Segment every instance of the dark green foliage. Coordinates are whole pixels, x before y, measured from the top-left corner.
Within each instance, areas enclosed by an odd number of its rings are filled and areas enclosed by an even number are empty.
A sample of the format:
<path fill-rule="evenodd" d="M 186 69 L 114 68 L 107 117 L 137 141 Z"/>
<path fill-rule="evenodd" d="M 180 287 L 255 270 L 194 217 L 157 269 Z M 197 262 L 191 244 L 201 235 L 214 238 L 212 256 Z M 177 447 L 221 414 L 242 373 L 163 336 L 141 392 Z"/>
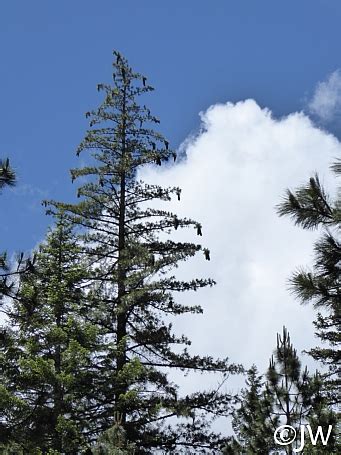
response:
<path fill-rule="evenodd" d="M 274 355 L 271 359 L 267 374 L 266 395 L 272 397 L 272 412 L 273 416 L 277 417 L 282 424 L 289 425 L 296 429 L 297 434 L 300 434 L 300 425 L 309 424 L 315 430 L 317 425 L 322 425 L 325 432 L 328 428 L 328 425 L 332 424 L 334 429 L 331 437 L 328 442 L 327 453 L 337 453 L 336 440 L 335 436 L 336 428 L 335 423 L 337 417 L 323 394 L 323 387 L 324 381 L 322 376 L 317 372 L 312 376 L 308 374 L 307 367 L 302 371 L 301 363 L 296 351 L 291 343 L 289 334 L 284 326 L 282 336 L 277 335 L 277 348 Z M 294 443 L 292 447 L 287 448 L 289 454 L 293 454 L 293 448 L 297 446 Z M 324 447 L 319 443 L 316 448 Z M 297 441 L 298 446 L 301 443 Z"/>
<path fill-rule="evenodd" d="M 340 351 L 341 335 L 341 289 L 340 285 L 341 269 L 341 246 L 339 233 L 341 220 L 341 202 L 338 196 L 333 202 L 325 191 L 316 175 L 311 178 L 308 185 L 299 189 L 295 192 L 288 191 L 287 196 L 279 208 L 279 215 L 284 216 L 290 216 L 296 224 L 306 229 L 321 228 L 323 232 L 320 238 L 315 244 L 315 257 L 313 270 L 300 270 L 293 274 L 291 281 L 291 286 L 293 291 L 303 304 L 312 303 L 318 311 L 317 317 L 314 323 L 317 335 L 323 344 L 308 351 L 312 357 L 328 367 L 329 371 L 326 376 L 325 387 L 331 403 L 340 403 L 340 373 L 341 355 Z M 340 164 L 336 163 L 333 168 L 336 173 L 340 174 Z"/>
<path fill-rule="evenodd" d="M 16 177 L 14 172 L 10 165 L 9 160 L 8 158 L 4 160 L 0 160 L 0 189 L 1 189 L 6 186 L 14 186 L 16 182 Z"/>
<path fill-rule="evenodd" d="M 24 455 L 43 452 L 76 454 L 92 437 L 96 416 L 93 411 L 94 397 L 97 401 L 93 355 L 99 350 L 98 339 L 98 329 L 92 322 L 92 294 L 87 292 L 86 285 L 89 275 L 88 267 L 82 262 L 81 249 L 74 239 L 72 229 L 63 217 L 59 215 L 55 229 L 51 231 L 37 253 L 34 269 L 22 275 L 15 300 L 7 308 L 8 324 L 2 328 L 0 343 L 1 348 L 0 375 L 1 379 L 0 394 L 0 442 L 4 444 L 14 442 L 22 447 Z"/>
<path fill-rule="evenodd" d="M 307 229 L 313 229 L 319 227 L 321 224 L 326 225 L 333 225 L 335 213 L 328 196 L 320 183 L 317 173 L 314 177 L 310 178 L 309 182 L 307 185 L 300 188 L 295 192 L 288 190 L 285 198 L 278 208 L 278 212 L 280 216 L 285 216 L 289 215 L 294 220 L 295 224 Z"/>
<path fill-rule="evenodd" d="M 34 267 L 35 257 L 26 257 L 22 254 L 18 255 L 18 257 L 15 266 L 11 267 L 7 257 L 7 253 L 5 252 L 0 255 L 0 309 L 2 310 L 3 303 L 4 297 L 11 298 L 15 298 L 17 292 L 17 288 L 16 283 L 24 273 L 32 271 Z"/>
<path fill-rule="evenodd" d="M 107 430 L 99 437 L 95 447 L 92 451 L 92 455 L 134 455 L 138 453 L 134 444 L 128 444 L 126 440 L 126 435 L 124 430 L 122 427 L 120 419 L 118 414 L 116 421 L 113 426 Z"/>
<path fill-rule="evenodd" d="M 186 348 L 190 343 L 186 336 L 173 334 L 172 317 L 187 313 L 202 313 L 201 307 L 184 305 L 175 301 L 174 293 L 199 289 L 214 284 L 213 280 L 201 278 L 184 281 L 172 274 L 172 270 L 201 251 L 203 259 L 210 259 L 209 251 L 195 243 L 174 241 L 169 235 L 180 228 L 193 228 L 195 234 L 202 236 L 202 226 L 196 221 L 186 218 L 181 219 L 167 210 L 166 204 L 173 196 L 180 200 L 181 189 L 176 187 L 163 187 L 139 181 L 139 169 L 148 165 L 164 165 L 177 157 L 167 141 L 153 128 L 159 121 L 137 100 L 152 90 L 143 76 L 132 71 L 127 62 L 119 53 L 115 52 L 113 85 L 99 84 L 97 89 L 104 94 L 104 101 L 99 108 L 86 114 L 90 121 L 90 128 L 76 153 L 90 152 L 91 157 L 87 166 L 71 171 L 72 180 L 83 178 L 77 193 L 81 199 L 78 204 L 50 203 L 50 213 L 62 208 L 67 218 L 80 230 L 79 240 L 84 246 L 84 253 L 94 266 L 91 287 L 98 300 L 94 304 L 99 312 L 96 324 L 104 334 L 106 342 L 96 360 L 98 376 L 98 415 L 95 424 L 103 431 L 114 426 L 114 416 L 119 412 L 127 443 L 135 443 L 140 453 L 149 453 L 153 450 L 161 450 L 168 453 L 218 449 L 224 439 L 210 430 L 210 420 L 227 413 L 231 396 L 214 390 L 181 397 L 177 387 L 167 376 L 172 369 L 188 372 L 218 372 L 223 376 L 240 371 L 240 367 L 228 364 L 227 359 L 215 360 L 211 357 L 192 356 Z M 175 425 L 167 422 L 176 418 L 179 423 Z"/>
<path fill-rule="evenodd" d="M 13 286 L 9 281 L 9 278 L 11 275 L 9 267 L 7 260 L 7 255 L 4 251 L 4 253 L 0 253 L 0 301 L 4 295 L 8 295 L 11 291 Z M 10 168 L 9 159 L 0 160 L 0 190 L 7 186 L 14 186 L 16 182 L 15 174 L 11 167 Z"/>
<path fill-rule="evenodd" d="M 297 427 L 303 423 L 311 411 L 311 386 L 310 388 L 311 379 L 306 368 L 302 372 L 301 363 L 296 351 L 291 343 L 289 334 L 284 327 L 282 336 L 277 335 L 277 348 L 274 355 L 270 360 L 269 367 L 266 376 L 267 380 L 266 387 L 268 395 L 273 397 L 273 408 L 274 412 L 278 417 L 281 423 Z"/>
<path fill-rule="evenodd" d="M 309 424 L 315 434 L 318 425 L 322 425 L 325 433 L 329 425 L 333 425 L 333 431 L 326 448 L 320 442 L 313 450 L 322 450 L 315 452 L 311 451 L 312 446 L 307 444 L 308 451 L 303 453 L 338 453 L 339 448 L 336 438 L 336 427 L 337 415 L 329 406 L 323 392 L 323 377 L 318 373 L 309 376 L 307 369 L 302 370 L 300 361 L 295 350 L 292 345 L 287 331 L 284 327 L 282 336 L 277 335 L 277 347 L 270 361 L 265 383 L 254 366 L 248 371 L 247 388 L 242 391 L 239 400 L 239 407 L 234 411 L 233 426 L 236 437 L 230 441 L 224 453 L 243 454 L 265 454 L 280 449 L 274 442 L 274 432 L 280 425 L 289 425 L 295 428 L 299 436 L 300 426 Z M 286 446 L 287 453 L 292 454 L 294 446 Z"/>
<path fill-rule="evenodd" d="M 321 426 L 325 435 L 327 434 L 329 425 L 332 425 L 333 430 L 332 430 L 326 446 L 325 446 L 319 441 L 317 445 L 315 446 L 311 443 L 310 438 L 306 438 L 305 453 L 308 455 L 336 454 L 341 452 L 340 427 L 339 414 L 337 408 L 329 405 L 329 401 L 325 394 L 325 378 L 320 374 L 315 374 L 310 381 L 310 394 L 312 398 L 311 403 L 311 411 L 309 414 L 308 421 L 314 435 L 315 435 L 319 426 Z"/>
<path fill-rule="evenodd" d="M 0 307 L 1 309 L 3 298 L 6 296 L 12 298 L 16 291 L 15 281 L 24 271 L 29 270 L 33 267 L 34 258 L 24 258 L 24 254 L 20 254 L 17 260 L 17 267 L 13 269 L 10 266 L 6 252 L 2 252 L 0 255 Z M 0 160 L 0 191 L 5 187 L 10 187 L 16 185 L 16 177 L 15 173 L 11 167 L 8 158 L 4 160 Z"/>
<path fill-rule="evenodd" d="M 239 399 L 239 406 L 235 411 L 233 417 L 233 427 L 236 437 L 232 439 L 227 448 L 225 449 L 224 454 L 232 454 L 242 453 L 249 454 L 268 453 L 273 447 L 273 428 L 277 423 L 278 417 L 272 415 L 272 397 L 267 394 L 264 388 L 264 382 L 261 375 L 259 375 L 256 366 L 252 366 L 248 373 L 246 382 L 247 388 L 242 390 Z"/>

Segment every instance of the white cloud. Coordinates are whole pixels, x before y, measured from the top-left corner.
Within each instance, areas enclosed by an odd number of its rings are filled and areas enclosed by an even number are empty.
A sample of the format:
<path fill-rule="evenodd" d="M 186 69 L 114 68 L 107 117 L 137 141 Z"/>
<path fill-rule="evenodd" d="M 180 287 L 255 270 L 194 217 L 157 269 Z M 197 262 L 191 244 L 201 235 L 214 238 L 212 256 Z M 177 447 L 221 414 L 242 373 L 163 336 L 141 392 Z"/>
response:
<path fill-rule="evenodd" d="M 318 116 L 322 121 L 327 122 L 333 120 L 341 111 L 341 70 L 336 70 L 328 77 L 326 81 L 319 82 L 315 90 L 313 97 L 308 106 L 310 112 Z"/>
<path fill-rule="evenodd" d="M 197 352 L 231 357 L 231 361 L 240 362 L 247 366 L 255 363 L 264 371 L 276 342 L 276 334 L 286 325 L 297 350 L 309 349 L 317 343 L 313 331 L 314 311 L 309 307 L 302 307 L 287 290 L 287 280 L 296 267 L 311 263 L 315 233 L 301 230 L 286 219 L 280 219 L 275 212 L 275 205 L 279 203 L 287 187 L 294 188 L 303 183 L 317 170 L 328 189 L 334 190 L 335 181 L 329 170 L 330 163 L 341 154 L 341 145 L 335 137 L 315 127 L 308 117 L 299 112 L 278 120 L 273 118 L 269 110 L 260 108 L 254 100 L 248 100 L 235 104 L 214 105 L 201 115 L 202 129 L 196 138 L 186 142 L 187 159 L 170 168 L 146 169 L 140 177 L 149 182 L 179 186 L 183 189 L 181 202 L 171 202 L 169 208 L 177 213 L 200 221 L 203 225 L 203 238 L 197 238 L 211 249 L 211 261 L 207 263 L 201 255 L 181 266 L 178 272 L 187 277 L 212 276 L 218 283 L 214 288 L 180 296 L 181 301 L 202 304 L 205 315 L 180 317 L 177 326 L 193 340 L 193 349 Z M 197 241 L 194 230 L 181 235 Z M 204 380 L 199 376 L 197 385 Z M 193 385 L 193 378 L 188 386 Z"/>

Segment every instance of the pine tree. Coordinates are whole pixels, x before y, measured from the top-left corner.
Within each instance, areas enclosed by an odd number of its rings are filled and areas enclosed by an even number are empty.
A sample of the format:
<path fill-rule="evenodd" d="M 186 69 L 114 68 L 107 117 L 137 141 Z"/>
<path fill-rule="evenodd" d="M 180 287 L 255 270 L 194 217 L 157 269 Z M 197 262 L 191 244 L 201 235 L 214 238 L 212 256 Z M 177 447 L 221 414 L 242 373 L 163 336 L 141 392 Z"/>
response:
<path fill-rule="evenodd" d="M 292 275 L 291 282 L 292 290 L 303 304 L 311 302 L 318 311 L 317 317 L 314 323 L 316 330 L 316 334 L 323 344 L 310 350 L 309 354 L 316 360 L 327 366 L 329 371 L 326 377 L 326 391 L 329 395 L 331 403 L 340 403 L 340 396 L 339 392 L 341 372 L 340 368 L 341 360 L 340 348 L 341 336 L 341 288 L 340 283 L 341 271 L 340 267 L 341 261 L 341 245 L 339 237 L 339 233 L 341 218 L 341 200 L 338 198 L 333 202 L 322 186 L 317 175 L 310 179 L 308 184 L 293 192 L 288 190 L 286 197 L 279 207 L 279 216 L 290 216 L 296 224 L 306 229 L 322 228 L 323 232 L 321 237 L 315 244 L 315 257 L 313 270 L 306 270 L 302 269 Z M 332 167 L 337 174 L 341 174 L 341 167 L 338 163 Z"/>
<path fill-rule="evenodd" d="M 114 425 L 103 433 L 98 439 L 96 446 L 93 451 L 92 450 L 93 455 L 134 455 L 137 453 L 136 448 L 134 444 L 127 444 L 125 431 L 122 427 L 122 423 L 118 414 Z"/>
<path fill-rule="evenodd" d="M 0 255 L 0 301 L 3 297 L 3 295 L 8 295 L 12 287 L 9 281 L 9 277 L 11 276 L 9 266 L 7 260 L 7 254 L 3 251 Z M 16 182 L 16 177 L 14 172 L 9 163 L 9 159 L 1 160 L 0 158 L 0 191 L 7 186 L 14 186 Z"/>
<path fill-rule="evenodd" d="M 302 371 L 301 364 L 298 355 L 291 342 L 290 336 L 284 326 L 282 336 L 277 335 L 277 347 L 274 355 L 270 360 L 269 367 L 267 373 L 267 383 L 266 387 L 268 395 L 273 397 L 273 414 L 278 418 L 278 422 L 293 427 L 299 431 L 300 425 L 304 424 L 311 410 L 310 378 L 307 369 Z M 292 448 L 288 446 L 288 453 L 292 454 Z"/>
<path fill-rule="evenodd" d="M 247 388 L 242 390 L 238 401 L 239 405 L 233 414 L 233 420 L 232 424 L 236 437 L 229 444 L 224 453 L 244 453 L 248 455 L 257 454 L 267 454 L 274 446 L 273 433 L 279 421 L 278 417 L 273 415 L 273 399 L 271 395 L 267 394 L 264 388 L 264 383 L 262 375 L 259 375 L 257 368 L 254 364 L 248 372 L 246 382 Z"/>
<path fill-rule="evenodd" d="M 41 245 L 37 254 L 34 268 L 22 275 L 16 299 L 6 307 L 9 321 L 2 329 L 0 343 L 0 373 L 1 377 L 0 396 L 1 411 L 0 418 L 0 443 L 7 444 L 14 442 L 20 446 L 24 454 L 58 453 L 79 454 L 82 448 L 89 445 L 94 426 L 93 401 L 97 391 L 93 379 L 96 375 L 93 364 L 93 356 L 99 349 L 99 333 L 91 319 L 93 294 L 87 291 L 88 269 L 82 260 L 80 248 L 75 241 L 72 229 L 67 221 L 60 215 L 57 220 L 55 228 L 50 231 L 45 242 Z"/>
<path fill-rule="evenodd" d="M 323 445 L 320 439 L 316 445 L 313 445 L 309 438 L 306 437 L 304 453 L 308 455 L 321 455 L 325 454 L 332 455 L 341 452 L 340 427 L 339 417 L 337 411 L 330 405 L 329 401 L 324 392 L 325 390 L 325 378 L 319 373 L 317 373 L 310 379 L 310 384 L 311 408 L 308 419 L 308 423 L 311 428 L 312 434 L 317 435 L 318 427 L 322 427 L 324 435 L 327 435 L 330 424 L 332 428 L 327 444 Z"/>
<path fill-rule="evenodd" d="M 16 291 L 15 280 L 18 276 L 33 268 L 34 258 L 26 257 L 21 253 L 17 259 L 17 265 L 16 269 L 10 267 L 6 252 L 0 252 L 0 309 L 1 307 L 1 302 L 4 296 L 13 297 Z M 0 191 L 6 187 L 11 187 L 16 185 L 16 175 L 9 162 L 8 157 L 4 160 L 0 160 Z"/>
<path fill-rule="evenodd" d="M 16 182 L 16 178 L 15 173 L 11 167 L 9 161 L 8 157 L 7 159 L 3 160 L 0 159 L 0 189 L 1 189 L 7 186 L 14 186 Z"/>
<path fill-rule="evenodd" d="M 329 405 L 323 393 L 323 379 L 317 371 L 313 376 L 309 374 L 306 368 L 302 370 L 301 363 L 296 351 L 291 343 L 289 334 L 284 326 L 282 336 L 277 334 L 277 346 L 266 373 L 266 382 L 258 373 L 256 367 L 252 367 L 248 373 L 247 388 L 242 390 L 239 400 L 239 405 L 233 415 L 233 427 L 236 437 L 231 440 L 225 450 L 226 455 L 230 453 L 243 455 L 275 453 L 277 449 L 284 449 L 288 454 L 292 454 L 296 444 L 300 445 L 300 439 L 288 446 L 276 446 L 274 439 L 274 431 L 282 425 L 288 425 L 294 428 L 297 434 L 300 435 L 300 426 L 309 424 L 315 435 L 318 425 L 322 426 L 325 434 L 330 424 L 334 427 L 327 446 L 323 446 L 320 441 L 315 447 L 307 442 L 304 453 L 309 454 L 318 453 L 335 454 L 340 448 L 336 438 L 337 428 L 336 423 L 337 415 Z"/>
<path fill-rule="evenodd" d="M 139 171 L 143 166 L 164 164 L 169 160 L 175 161 L 176 155 L 162 135 L 152 128 L 159 122 L 146 107 L 139 104 L 138 99 L 152 90 L 145 77 L 134 72 L 119 52 L 115 52 L 113 84 L 98 84 L 98 90 L 104 93 L 104 101 L 99 108 L 86 114 L 90 119 L 90 127 L 76 154 L 86 151 L 91 153 L 90 165 L 71 171 L 72 180 L 79 178 L 87 181 L 78 188 L 79 204 L 50 203 L 50 212 L 61 207 L 72 222 L 83 230 L 80 240 L 93 264 L 94 275 L 93 285 L 102 295 L 102 320 L 97 322 L 106 333 L 106 354 L 97 365 L 102 381 L 98 386 L 102 397 L 100 405 L 102 412 L 96 423 L 104 430 L 114 425 L 114 416 L 119 411 L 127 441 L 135 443 L 140 453 L 148 453 L 152 450 L 168 451 L 217 449 L 223 439 L 211 431 L 207 416 L 215 417 L 226 413 L 230 400 L 229 396 L 216 390 L 195 393 L 181 398 L 176 386 L 168 379 L 168 372 L 176 368 L 186 372 L 218 372 L 224 375 L 240 371 L 240 367 L 228 364 L 227 359 L 220 360 L 190 354 L 186 347 L 181 350 L 181 345 L 188 346 L 191 342 L 184 336 L 176 336 L 172 330 L 171 317 L 187 313 L 201 313 L 202 309 L 199 305 L 189 306 L 175 302 L 173 293 L 198 289 L 215 284 L 212 279 L 196 279 L 184 281 L 171 274 L 172 269 L 201 251 L 205 259 L 209 259 L 209 250 L 195 243 L 175 241 L 166 236 L 181 228 L 194 228 L 198 235 L 202 236 L 202 226 L 194 220 L 179 217 L 160 207 L 174 196 L 180 200 L 181 190 L 175 186 L 165 188 L 139 181 Z M 177 417 L 179 422 L 177 426 L 167 424 L 168 420 Z"/>
<path fill-rule="evenodd" d="M 336 430 L 335 422 L 337 417 L 323 395 L 323 380 L 320 373 L 316 372 L 313 376 L 309 375 L 307 368 L 302 369 L 301 362 L 290 340 L 290 336 L 284 326 L 282 336 L 277 335 L 277 347 L 274 355 L 270 360 L 270 364 L 267 373 L 267 380 L 266 391 L 267 395 L 273 397 L 273 415 L 278 417 L 281 424 L 292 426 L 296 431 L 296 435 L 300 434 L 300 426 L 309 424 L 314 430 L 319 425 L 323 426 L 325 432 L 329 425 L 333 425 L 333 431 L 327 447 L 322 450 L 328 451 L 322 453 L 337 453 L 339 447 L 336 440 Z M 295 446 L 301 444 L 297 439 L 292 445 L 286 447 L 287 453 L 291 455 Z M 316 450 L 323 447 L 323 445 L 318 444 Z"/>

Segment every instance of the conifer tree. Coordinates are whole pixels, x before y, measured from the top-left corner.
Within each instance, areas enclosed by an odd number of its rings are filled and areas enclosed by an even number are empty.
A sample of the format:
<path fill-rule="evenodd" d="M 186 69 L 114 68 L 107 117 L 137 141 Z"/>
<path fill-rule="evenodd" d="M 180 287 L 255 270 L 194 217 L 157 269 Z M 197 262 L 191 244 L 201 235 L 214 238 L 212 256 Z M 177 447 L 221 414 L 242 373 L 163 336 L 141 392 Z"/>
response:
<path fill-rule="evenodd" d="M 89 279 L 88 269 L 82 260 L 80 249 L 75 240 L 69 223 L 60 215 L 57 219 L 55 228 L 49 232 L 46 240 L 40 247 L 37 253 L 34 268 L 21 275 L 18 292 L 14 301 L 5 308 L 9 322 L 2 328 L 0 342 L 0 443 L 4 444 L 16 443 L 25 455 L 42 453 L 59 454 L 80 454 L 82 448 L 89 446 L 96 416 L 93 412 L 94 397 L 96 397 L 95 375 L 92 356 L 98 351 L 99 336 L 97 328 L 91 320 L 92 294 L 86 290 L 86 284 Z"/>
<path fill-rule="evenodd" d="M 135 443 L 140 453 L 151 453 L 152 449 L 173 452 L 217 449 L 224 439 L 211 431 L 208 418 L 226 414 L 231 397 L 219 391 L 197 392 L 181 398 L 176 386 L 168 377 L 169 370 L 178 369 L 184 372 L 218 372 L 224 375 L 240 371 L 238 366 L 228 364 L 227 359 L 215 360 L 209 356 L 204 357 L 189 354 L 187 347 L 191 343 L 186 337 L 173 334 L 171 317 L 187 313 L 202 313 L 200 305 L 190 306 L 175 302 L 174 293 L 193 290 L 214 285 L 213 280 L 198 278 L 186 282 L 171 274 L 172 269 L 201 251 L 204 258 L 209 259 L 209 250 L 195 243 L 176 241 L 166 236 L 181 228 L 194 228 L 197 235 L 202 236 L 202 226 L 196 221 L 186 218 L 180 218 L 163 207 L 173 196 L 180 200 L 181 190 L 176 187 L 163 187 L 142 182 L 139 178 L 140 169 L 149 165 L 160 166 L 168 161 L 175 161 L 177 155 L 169 147 L 169 143 L 153 126 L 159 122 L 139 100 L 152 90 L 145 77 L 133 71 L 123 56 L 115 52 L 113 84 L 98 84 L 98 90 L 104 93 L 104 100 L 99 108 L 86 114 L 90 119 L 90 127 L 76 153 L 90 152 L 91 158 L 88 165 L 71 171 L 72 181 L 78 178 L 87 181 L 78 188 L 79 204 L 50 203 L 50 211 L 61 208 L 72 222 L 83 230 L 80 240 L 93 265 L 93 288 L 102 293 L 101 304 L 102 317 L 97 324 L 107 333 L 105 352 L 97 366 L 102 382 L 98 386 L 101 399 L 99 405 L 102 413 L 97 422 L 102 429 L 109 429 L 114 423 L 114 416 L 119 411 L 128 443 Z M 176 416 L 179 422 L 176 426 L 166 423 Z"/>
<path fill-rule="evenodd" d="M 319 441 L 316 446 L 309 445 L 309 440 L 304 453 L 310 454 L 317 453 L 335 454 L 340 448 L 336 437 L 337 429 L 336 423 L 337 415 L 328 404 L 323 394 L 323 379 L 317 371 L 314 375 L 309 375 L 307 369 L 302 370 L 301 363 L 296 351 L 291 343 L 289 334 L 284 326 L 282 336 L 277 334 L 277 346 L 274 354 L 271 358 L 264 383 L 254 366 L 248 372 L 247 388 L 241 392 L 239 407 L 234 411 L 233 426 L 236 437 L 229 441 L 224 453 L 229 454 L 264 454 L 273 453 L 279 449 L 284 449 L 288 454 L 292 454 L 296 444 L 300 445 L 300 438 L 291 445 L 281 447 L 276 445 L 274 439 L 274 432 L 280 425 L 288 425 L 294 428 L 297 434 L 300 435 L 300 426 L 309 424 L 315 435 L 318 425 L 322 426 L 325 434 L 330 424 L 334 427 L 326 447 Z"/>
<path fill-rule="evenodd" d="M 16 293 L 15 279 L 26 271 L 32 269 L 34 261 L 34 258 L 26 257 L 22 254 L 18 255 L 16 268 L 11 268 L 7 256 L 7 252 L 0 252 L 0 308 L 4 296 L 12 297 Z M 0 195 L 2 189 L 6 187 L 11 187 L 16 185 L 16 174 L 11 166 L 8 157 L 4 160 L 0 160 Z"/>
<path fill-rule="evenodd" d="M 258 373 L 257 367 L 254 364 L 247 373 L 246 388 L 242 390 L 238 401 L 240 406 L 234 411 L 232 424 L 236 437 L 232 439 L 225 451 L 226 455 L 230 453 L 235 455 L 238 453 L 244 453 L 248 455 L 262 453 L 267 454 L 274 447 L 273 432 L 279 420 L 278 417 L 273 415 L 273 397 L 265 392 L 263 376 Z"/>
<path fill-rule="evenodd" d="M 93 455 L 134 455 L 138 453 L 134 444 L 128 444 L 126 440 L 126 435 L 124 430 L 122 427 L 120 417 L 118 414 L 117 418 L 113 426 L 107 430 L 99 437 L 95 447 L 93 451 L 92 450 Z"/>
<path fill-rule="evenodd" d="M 338 197 L 334 202 L 330 198 L 319 181 L 319 177 L 315 174 L 306 185 L 301 187 L 294 192 L 288 190 L 285 198 L 279 207 L 279 216 L 290 216 L 295 224 L 306 229 L 314 229 L 321 228 L 323 232 L 320 238 L 315 244 L 315 258 L 312 271 L 302 269 L 292 275 L 291 282 L 292 290 L 303 304 L 312 303 L 318 311 L 317 317 L 314 323 L 316 330 L 316 334 L 321 341 L 321 345 L 311 349 L 309 353 L 313 358 L 329 368 L 325 379 L 326 390 L 332 403 L 340 403 L 341 353 L 340 349 L 341 337 L 341 288 L 340 284 L 341 270 L 341 243 L 339 234 L 341 219 L 341 201 Z M 337 163 L 332 167 L 337 174 L 341 174 L 341 165 Z"/>
<path fill-rule="evenodd" d="M 325 378 L 320 373 L 316 373 L 310 380 L 311 409 L 309 414 L 308 421 L 312 434 L 316 435 L 318 431 L 318 427 L 322 427 L 324 435 L 328 434 L 329 425 L 333 426 L 326 445 L 322 444 L 321 439 L 318 440 L 317 444 L 312 444 L 311 438 L 306 437 L 305 442 L 305 448 L 304 453 L 308 455 L 333 455 L 341 452 L 340 423 L 339 416 L 337 410 L 334 406 L 331 406 L 329 401 L 325 394 Z"/>
<path fill-rule="evenodd" d="M 293 427 L 299 432 L 300 426 L 306 422 L 308 416 L 311 411 L 311 399 L 310 378 L 306 367 L 302 372 L 301 364 L 298 355 L 291 342 L 290 336 L 284 326 L 282 336 L 277 335 L 277 347 L 274 355 L 270 358 L 269 367 L 266 375 L 267 379 L 266 390 L 267 395 L 273 397 L 272 410 L 273 414 L 277 417 L 277 422 Z M 288 447 L 288 453 L 292 454 L 293 447 Z"/>
<path fill-rule="evenodd" d="M 0 190 L 5 187 L 8 186 L 14 186 L 16 182 L 16 178 L 15 173 L 11 166 L 10 165 L 8 157 L 7 159 L 3 160 L 0 159 Z"/>
<path fill-rule="evenodd" d="M 9 271 L 9 267 L 7 261 L 7 254 L 3 251 L 0 255 L 0 301 L 4 294 L 8 294 L 11 289 L 8 279 L 10 275 Z M 16 177 L 14 172 L 10 165 L 8 157 L 7 159 L 3 160 L 0 159 L 0 191 L 7 186 L 14 186 L 16 182 Z"/>

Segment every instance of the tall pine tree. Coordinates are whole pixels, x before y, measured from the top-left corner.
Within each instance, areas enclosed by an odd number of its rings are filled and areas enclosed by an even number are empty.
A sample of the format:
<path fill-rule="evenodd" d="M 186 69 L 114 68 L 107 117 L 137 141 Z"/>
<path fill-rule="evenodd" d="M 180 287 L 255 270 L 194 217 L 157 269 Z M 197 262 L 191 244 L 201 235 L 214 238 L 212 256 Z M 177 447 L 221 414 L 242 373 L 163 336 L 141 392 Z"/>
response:
<path fill-rule="evenodd" d="M 323 232 L 320 238 L 315 244 L 315 258 L 312 271 L 302 269 L 292 275 L 291 282 L 293 291 L 303 304 L 312 303 L 318 311 L 317 317 L 314 323 L 316 329 L 316 333 L 322 344 L 309 351 L 310 355 L 328 368 L 325 384 L 331 402 L 335 404 L 340 403 L 341 353 L 340 349 L 341 337 L 341 287 L 340 283 L 341 273 L 341 242 L 339 233 L 341 224 L 341 201 L 339 197 L 333 202 L 319 181 L 319 177 L 316 175 L 310 179 L 309 183 L 293 192 L 288 190 L 285 198 L 279 207 L 279 216 L 290 216 L 295 224 L 306 229 L 314 229 L 321 228 Z M 332 167 L 337 174 L 341 174 L 341 165 L 337 163 Z"/>
<path fill-rule="evenodd" d="M 162 164 L 176 159 L 176 155 L 162 135 L 152 128 L 159 122 L 144 105 L 139 104 L 139 98 L 152 90 L 144 76 L 134 72 L 119 52 L 115 52 L 113 84 L 98 84 L 98 90 L 104 93 L 104 100 L 99 108 L 86 114 L 90 119 L 90 127 L 76 154 L 89 151 L 92 157 L 87 166 L 71 171 L 72 180 L 79 178 L 87 181 L 78 188 L 78 196 L 82 199 L 78 204 L 50 203 L 50 211 L 62 208 L 70 220 L 83 230 L 80 240 L 93 265 L 93 286 L 101 295 L 102 318 L 97 323 L 106 333 L 105 355 L 97 365 L 101 380 L 99 387 L 101 417 L 97 420 L 98 426 L 103 429 L 112 427 L 117 411 L 121 416 L 121 424 L 128 442 L 135 443 L 140 453 L 149 453 L 153 450 L 173 451 L 217 450 L 224 438 L 210 430 L 209 420 L 227 412 L 230 397 L 219 391 L 196 392 L 181 398 L 175 384 L 170 381 L 168 374 L 173 370 L 220 373 L 227 375 L 241 370 L 238 366 L 229 365 L 227 359 L 215 360 L 209 356 L 191 355 L 186 348 L 190 343 L 186 336 L 176 336 L 172 329 L 171 317 L 187 313 L 202 313 L 200 305 L 188 306 L 174 301 L 174 293 L 198 289 L 215 284 L 211 279 L 194 278 L 190 281 L 184 281 L 171 274 L 172 269 L 201 251 L 208 260 L 210 252 L 195 243 L 176 241 L 166 236 L 181 228 L 194 228 L 197 235 L 202 236 L 201 224 L 188 218 L 181 218 L 164 208 L 155 208 L 157 200 L 160 207 L 174 196 L 180 200 L 181 190 L 176 187 L 163 187 L 139 181 L 139 170 L 145 166 Z M 169 422 L 178 417 L 177 426 Z"/>

